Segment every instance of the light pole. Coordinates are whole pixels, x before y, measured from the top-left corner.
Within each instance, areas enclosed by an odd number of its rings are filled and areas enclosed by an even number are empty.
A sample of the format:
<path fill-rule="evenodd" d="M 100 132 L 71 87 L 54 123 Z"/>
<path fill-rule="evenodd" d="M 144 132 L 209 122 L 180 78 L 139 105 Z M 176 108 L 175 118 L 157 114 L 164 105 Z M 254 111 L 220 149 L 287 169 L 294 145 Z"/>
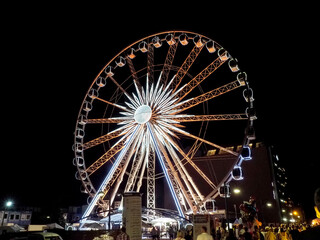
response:
<path fill-rule="evenodd" d="M 237 188 L 234 188 L 232 192 L 236 195 L 242 194 L 241 193 L 241 189 L 240 189 L 236 187 Z M 237 210 L 237 206 L 238 205 L 234 204 L 235 214 L 235 218 L 238 219 Z"/>
<path fill-rule="evenodd" d="M 231 197 L 230 196 L 230 186 L 226 181 L 219 189 L 219 193 L 220 197 L 226 198 L 225 199 L 225 212 L 227 228 L 229 229 L 229 222 L 228 207 L 228 203 L 227 198 Z"/>
<path fill-rule="evenodd" d="M 227 200 L 229 196 L 230 198 L 230 187 L 226 182 L 224 186 L 225 196 L 225 205 L 226 217 L 226 221 L 228 232 L 229 230 L 229 219 L 228 208 L 228 204 Z"/>
<path fill-rule="evenodd" d="M 5 211 L 11 207 L 13 206 L 13 201 L 9 200 L 5 202 L 4 209 L 2 217 L 2 221 L 1 226 L 5 225 L 4 224 L 4 221 Z M 9 213 L 8 211 L 7 218 L 9 217 Z"/>

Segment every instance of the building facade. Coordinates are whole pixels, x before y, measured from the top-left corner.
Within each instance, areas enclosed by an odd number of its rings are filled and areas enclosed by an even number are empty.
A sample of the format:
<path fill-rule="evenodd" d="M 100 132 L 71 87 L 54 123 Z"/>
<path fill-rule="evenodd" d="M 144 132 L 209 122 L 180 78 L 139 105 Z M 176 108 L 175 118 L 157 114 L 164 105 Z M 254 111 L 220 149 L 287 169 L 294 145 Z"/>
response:
<path fill-rule="evenodd" d="M 230 182 L 231 197 L 227 199 L 228 216 L 231 222 L 241 217 L 239 206 L 243 203 L 249 201 L 250 197 L 254 198 L 256 202 L 258 220 L 264 224 L 276 224 L 302 221 L 304 218 L 301 211 L 296 211 L 297 207 L 295 207 L 287 190 L 287 180 L 286 170 L 281 166 L 281 162 L 273 147 L 267 146 L 260 142 L 250 144 L 252 152 L 252 160 L 242 162 L 243 180 L 234 180 Z M 213 150 L 209 150 L 206 156 L 198 157 L 194 159 L 197 164 L 213 182 L 219 182 L 223 176 L 219 173 L 225 173 L 230 167 L 230 163 L 234 157 L 221 151 Z M 219 196 L 215 199 L 217 210 L 226 209 L 225 204 L 225 199 Z M 239 146 L 227 147 L 233 151 L 239 150 Z"/>
<path fill-rule="evenodd" d="M 294 201 L 290 198 L 290 194 L 287 189 L 288 181 L 288 177 L 285 169 L 282 165 L 279 157 L 273 147 L 269 148 L 271 166 L 274 180 L 274 185 L 276 197 L 280 208 L 280 218 L 283 223 L 300 223 L 305 222 L 305 218 L 303 209 L 299 206 L 295 205 Z"/>
<path fill-rule="evenodd" d="M 2 210 L 4 211 L 0 211 L 0 218 L 1 226 L 13 225 L 16 224 L 23 227 L 27 226 L 31 224 L 32 211 L 14 211 Z"/>
<path fill-rule="evenodd" d="M 239 216 L 238 209 L 231 207 L 234 206 L 238 207 L 241 201 L 248 201 L 252 195 L 256 200 L 257 213 L 259 221 L 265 224 L 273 223 L 274 224 L 287 223 L 302 222 L 304 219 L 303 211 L 298 208 L 290 198 L 290 194 L 287 187 L 288 179 L 285 168 L 283 166 L 275 149 L 271 146 L 267 146 L 259 142 L 250 145 L 252 152 L 252 160 L 243 163 L 243 180 L 237 181 L 233 181 L 230 183 L 231 191 L 230 204 L 229 209 L 234 210 L 235 214 Z"/>

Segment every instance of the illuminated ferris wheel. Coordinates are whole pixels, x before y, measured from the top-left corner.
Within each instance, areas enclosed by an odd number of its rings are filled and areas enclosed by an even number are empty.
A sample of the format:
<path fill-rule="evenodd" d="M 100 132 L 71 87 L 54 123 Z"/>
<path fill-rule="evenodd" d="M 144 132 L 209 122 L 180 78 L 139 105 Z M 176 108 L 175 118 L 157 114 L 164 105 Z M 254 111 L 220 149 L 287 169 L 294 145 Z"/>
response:
<path fill-rule="evenodd" d="M 146 193 L 146 208 L 153 209 L 157 208 L 157 181 L 165 179 L 172 199 L 180 216 L 206 211 L 205 203 L 219 196 L 219 189 L 233 179 L 238 180 L 242 178 L 241 162 L 250 159 L 249 141 L 254 138 L 253 125 L 255 118 L 253 107 L 253 92 L 249 86 L 246 73 L 240 70 L 237 59 L 233 58 L 228 51 L 212 39 L 197 33 L 182 31 L 168 31 L 148 36 L 128 46 L 109 61 L 93 81 L 85 96 L 77 119 L 74 140 L 74 164 L 77 168 L 76 178 L 82 182 L 81 191 L 88 194 L 88 207 L 83 217 L 87 217 L 94 212 L 102 212 L 111 206 L 119 193 L 134 191 Z M 224 164 L 228 169 L 216 173 L 198 160 L 202 152 L 213 150 L 229 156 Z M 239 145 L 232 149 L 225 146 L 231 142 Z"/>

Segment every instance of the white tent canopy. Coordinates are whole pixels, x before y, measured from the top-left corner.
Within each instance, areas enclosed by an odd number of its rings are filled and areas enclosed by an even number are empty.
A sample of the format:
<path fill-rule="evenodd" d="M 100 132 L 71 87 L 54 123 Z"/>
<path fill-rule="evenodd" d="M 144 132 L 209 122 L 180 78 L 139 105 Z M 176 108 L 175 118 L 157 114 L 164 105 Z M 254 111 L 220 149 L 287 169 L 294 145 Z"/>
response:
<path fill-rule="evenodd" d="M 110 220 L 112 222 L 121 222 L 122 220 L 122 214 L 120 213 L 115 214 L 111 215 L 111 219 Z M 107 217 L 100 220 L 100 222 L 107 222 L 109 221 L 109 216 L 107 216 Z"/>
<path fill-rule="evenodd" d="M 62 226 L 56 223 L 53 223 L 45 225 L 47 226 L 46 229 L 64 229 Z"/>

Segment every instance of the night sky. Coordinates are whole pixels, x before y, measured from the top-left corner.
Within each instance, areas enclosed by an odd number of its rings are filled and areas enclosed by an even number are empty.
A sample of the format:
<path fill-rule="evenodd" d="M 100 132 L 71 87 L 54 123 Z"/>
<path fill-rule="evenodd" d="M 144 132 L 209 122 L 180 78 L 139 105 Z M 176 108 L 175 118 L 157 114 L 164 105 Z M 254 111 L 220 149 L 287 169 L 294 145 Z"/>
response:
<path fill-rule="evenodd" d="M 168 8 L 154 12 L 150 11 L 138 11 L 136 6 L 129 9 L 117 8 L 111 10 L 119 16 L 110 16 L 107 11 L 96 12 L 69 10 L 41 11 L 34 13 L 15 14 L 2 30 L 2 35 L 1 106 L 1 130 L 2 142 L 0 203 L 10 198 L 14 200 L 16 206 L 65 206 L 86 203 L 86 196 L 80 193 L 80 183 L 74 179 L 75 168 L 72 164 L 73 156 L 72 148 L 75 123 L 83 98 L 96 75 L 109 60 L 126 46 L 141 38 L 158 32 L 172 30 L 183 30 L 197 32 L 213 39 L 224 47 L 239 60 L 240 68 L 247 72 L 250 85 L 254 91 L 255 103 L 258 119 L 255 123 L 257 139 L 275 147 L 289 177 L 289 187 L 293 200 L 305 206 L 307 215 L 313 212 L 313 192 L 319 185 L 319 128 L 317 124 L 318 96 L 317 57 L 319 48 L 316 42 L 317 29 L 314 19 L 299 12 L 263 6 L 249 12 L 240 11 L 236 13 L 220 9 L 218 15 L 204 6 L 195 13 L 190 9 L 186 12 L 175 10 L 172 17 Z"/>

